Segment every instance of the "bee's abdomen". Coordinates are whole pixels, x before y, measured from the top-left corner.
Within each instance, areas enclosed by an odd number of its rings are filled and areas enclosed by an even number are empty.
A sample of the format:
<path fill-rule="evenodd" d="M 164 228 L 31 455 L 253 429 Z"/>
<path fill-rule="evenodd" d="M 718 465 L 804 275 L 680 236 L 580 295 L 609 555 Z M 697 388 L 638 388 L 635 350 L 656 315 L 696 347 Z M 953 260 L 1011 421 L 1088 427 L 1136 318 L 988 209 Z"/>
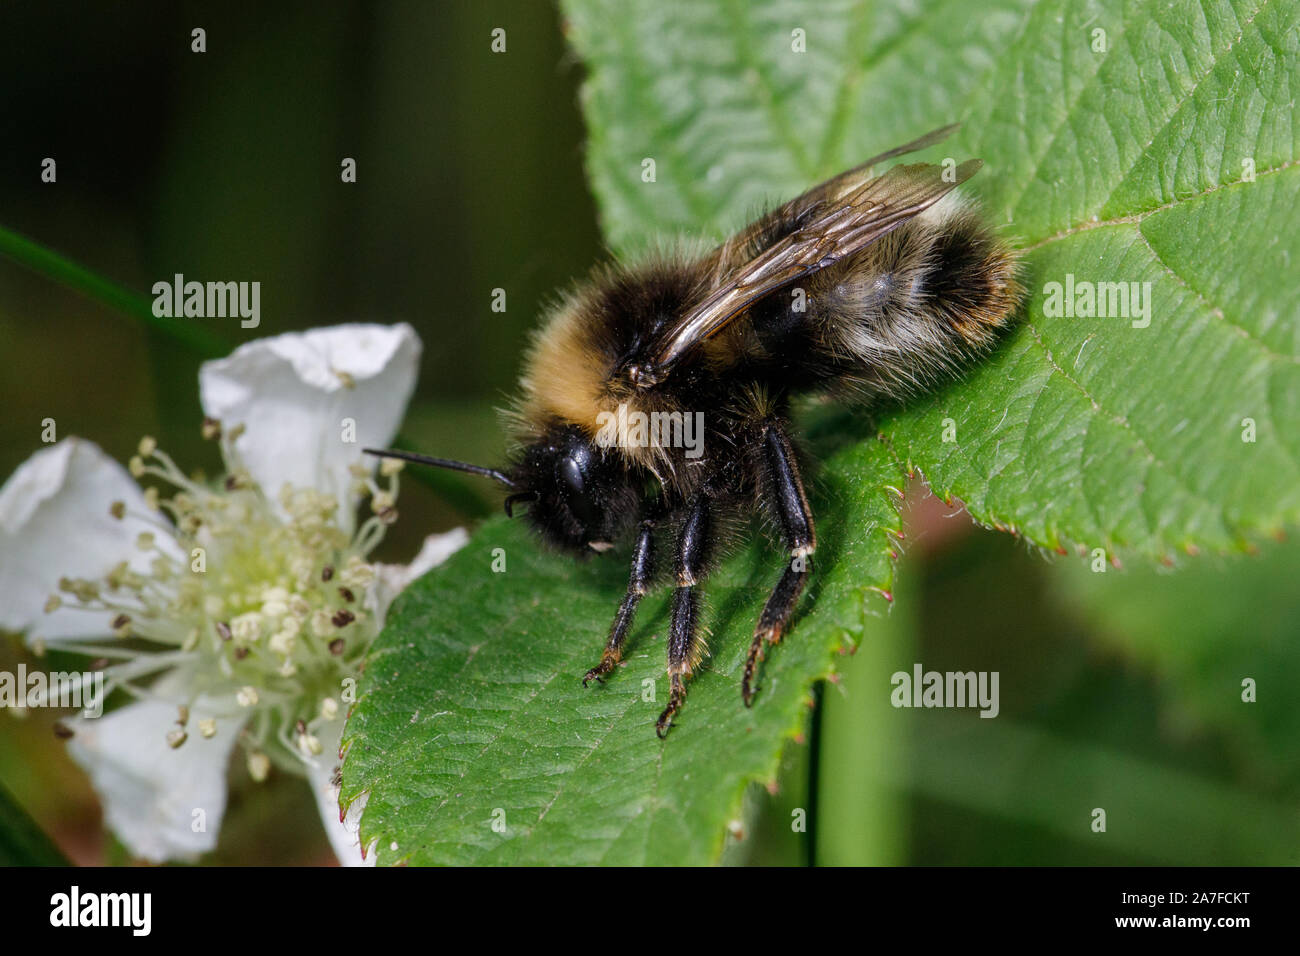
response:
<path fill-rule="evenodd" d="M 1000 332 L 1010 323 L 1019 299 L 1014 255 L 973 210 L 954 197 L 936 205 L 854 256 L 796 283 L 789 296 L 777 294 L 751 312 L 752 327 L 773 371 L 797 389 L 828 387 L 865 399 L 906 398 L 958 372 L 994 346 Z"/>

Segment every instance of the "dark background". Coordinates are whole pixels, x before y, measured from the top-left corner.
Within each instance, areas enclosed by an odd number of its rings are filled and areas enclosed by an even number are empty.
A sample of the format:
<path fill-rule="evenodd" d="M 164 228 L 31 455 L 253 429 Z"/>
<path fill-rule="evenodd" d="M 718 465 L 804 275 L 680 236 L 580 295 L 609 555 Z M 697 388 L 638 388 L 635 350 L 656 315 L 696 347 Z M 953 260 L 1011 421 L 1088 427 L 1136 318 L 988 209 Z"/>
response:
<path fill-rule="evenodd" d="M 522 338 L 553 291 L 586 272 L 600 252 L 594 209 L 583 179 L 577 62 L 566 52 L 555 9 L 544 3 L 417 3 L 123 4 L 54 3 L 8 6 L 0 19 L 4 85 L 0 95 L 0 214 L 3 225 L 139 292 L 180 271 L 189 279 L 260 280 L 262 320 L 258 329 L 241 329 L 237 320 L 197 319 L 232 347 L 251 338 L 344 321 L 411 322 L 426 346 L 413 419 L 443 454 L 479 457 L 496 449 L 473 414 L 485 403 L 499 403 L 514 383 Z M 197 359 L 132 322 L 49 281 L 6 266 L 0 274 L 0 348 L 9 361 L 0 385 L 0 467 L 9 472 L 35 447 L 34 423 L 48 416 L 122 458 L 146 431 L 184 460 L 212 453 L 198 444 Z M 39 165 L 46 156 L 57 159 L 58 183 L 42 184 Z M 490 52 L 490 31 L 508 28 L 508 54 Z M 357 160 L 358 182 L 343 184 L 339 165 L 345 156 Z M 207 53 L 190 52 L 194 26 L 207 30 Z M 506 289 L 508 311 L 491 312 L 491 292 Z"/>

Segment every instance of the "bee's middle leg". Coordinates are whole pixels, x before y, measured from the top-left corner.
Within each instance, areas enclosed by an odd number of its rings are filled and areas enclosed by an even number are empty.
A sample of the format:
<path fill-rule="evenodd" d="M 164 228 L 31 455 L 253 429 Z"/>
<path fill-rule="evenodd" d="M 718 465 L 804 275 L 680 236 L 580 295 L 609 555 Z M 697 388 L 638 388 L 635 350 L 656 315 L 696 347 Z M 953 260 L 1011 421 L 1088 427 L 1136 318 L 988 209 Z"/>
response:
<path fill-rule="evenodd" d="M 770 596 L 759 619 L 747 658 L 742 684 L 742 696 L 747 707 L 751 705 L 755 695 L 753 678 L 757 663 L 762 660 L 765 645 L 779 643 L 810 573 L 816 542 L 813 521 L 791 445 L 778 423 L 770 423 L 763 437 L 764 468 L 769 501 L 777 518 L 790 561 Z"/>
<path fill-rule="evenodd" d="M 712 548 L 710 507 L 706 496 L 701 494 L 691 503 L 679 536 L 676 579 L 667 652 L 667 668 L 670 681 L 670 701 L 656 723 L 656 733 L 663 739 L 672 725 L 672 719 L 684 703 L 687 680 L 698 663 L 703 651 L 698 624 L 700 605 L 700 596 L 696 586 L 699 579 L 703 577 Z"/>
<path fill-rule="evenodd" d="M 613 622 L 601 660 L 598 665 L 587 672 L 583 679 L 584 687 L 593 679 L 600 681 L 618 665 L 622 658 L 622 648 L 641 598 L 647 593 L 654 571 L 653 535 L 654 521 L 646 518 L 640 524 L 634 549 L 628 588 Z"/>

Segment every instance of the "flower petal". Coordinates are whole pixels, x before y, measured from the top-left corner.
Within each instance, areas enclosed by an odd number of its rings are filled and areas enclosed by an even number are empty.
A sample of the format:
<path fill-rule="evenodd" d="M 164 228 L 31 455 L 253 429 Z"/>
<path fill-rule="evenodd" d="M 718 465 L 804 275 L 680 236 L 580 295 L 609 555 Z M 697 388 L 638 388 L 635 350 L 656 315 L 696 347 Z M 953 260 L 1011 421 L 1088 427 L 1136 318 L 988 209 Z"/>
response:
<path fill-rule="evenodd" d="M 226 429 L 242 424 L 246 430 L 235 446 L 255 481 L 273 501 L 285 483 L 338 495 L 342 528 L 351 531 L 354 503 L 348 466 L 364 459 L 362 447 L 388 445 L 397 431 L 415 383 L 422 343 L 408 324 L 390 326 L 353 324 L 317 329 L 256 340 L 243 345 L 226 358 L 204 363 L 199 372 L 201 402 L 207 416 L 220 420 Z M 346 419 L 355 422 L 354 441 L 343 440 Z"/>
<path fill-rule="evenodd" d="M 373 843 L 364 856 L 361 852 L 359 830 L 361 817 L 366 801 L 366 795 L 362 795 L 349 806 L 345 815 L 340 820 L 339 787 L 334 781 L 336 769 L 340 766 L 338 752 L 345 720 L 341 717 L 318 729 L 317 736 L 323 747 L 322 754 L 312 760 L 308 767 L 308 779 L 313 790 L 327 835 L 341 866 L 374 866 L 376 859 Z"/>
<path fill-rule="evenodd" d="M 177 726 L 177 708 L 192 675 L 176 671 L 157 681 L 152 691 L 164 698 L 175 694 L 175 702 L 151 699 L 132 703 L 97 719 L 78 719 L 74 724 L 75 736 L 69 743 L 69 754 L 88 773 L 104 808 L 105 822 L 135 856 L 151 861 L 190 860 L 215 846 L 227 800 L 226 766 L 242 727 L 242 721 L 227 717 L 217 720 L 217 733 L 209 739 L 196 732 L 198 720 L 214 715 L 211 703 L 203 699 L 190 706 L 189 738 L 175 750 L 165 741 L 168 730 Z"/>
<path fill-rule="evenodd" d="M 464 528 L 456 528 L 447 532 L 426 537 L 419 552 L 409 564 L 376 564 L 376 580 L 371 605 L 381 626 L 392 600 L 411 582 L 445 561 L 468 542 L 469 536 Z"/>
<path fill-rule="evenodd" d="M 316 735 L 323 745 L 322 756 L 312 759 L 308 768 L 308 775 L 328 837 L 341 864 L 347 866 L 374 866 L 376 857 L 373 845 L 363 857 L 360 846 L 359 827 L 367 796 L 363 794 L 350 804 L 344 816 L 340 819 L 339 795 L 341 789 L 334 781 L 335 772 L 340 763 L 337 756 L 346 719 L 340 718 L 320 728 Z M 371 601 L 378 619 L 382 621 L 393 598 L 413 580 L 444 561 L 468 542 L 468 534 L 462 527 L 426 537 L 418 554 L 408 565 L 376 564 L 377 575 Z"/>
<path fill-rule="evenodd" d="M 148 558 L 133 545 L 141 531 L 153 532 L 164 547 L 171 539 L 161 531 L 164 522 L 153 523 L 143 516 L 150 514 L 140 489 L 128 472 L 93 443 L 79 438 L 69 438 L 35 453 L 11 475 L 0 492 L 0 628 L 27 633 L 29 640 L 109 635 L 111 614 L 64 608 L 47 615 L 43 611 L 47 598 L 56 592 L 60 577 L 99 578 L 124 559 L 136 570 L 144 573 L 149 567 Z M 128 512 L 122 520 L 113 519 L 108 510 L 114 501 L 123 501 Z"/>

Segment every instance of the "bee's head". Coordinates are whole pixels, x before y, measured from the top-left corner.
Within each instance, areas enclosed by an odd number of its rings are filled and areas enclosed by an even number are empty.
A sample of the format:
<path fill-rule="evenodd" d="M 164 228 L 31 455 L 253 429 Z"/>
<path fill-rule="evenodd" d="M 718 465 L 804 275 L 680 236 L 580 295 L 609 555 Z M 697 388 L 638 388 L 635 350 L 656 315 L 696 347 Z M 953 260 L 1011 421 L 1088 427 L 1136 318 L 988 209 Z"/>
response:
<path fill-rule="evenodd" d="M 527 516 L 546 541 L 559 549 L 583 556 L 610 549 L 618 537 L 636 521 L 639 511 L 638 484 L 617 455 L 595 445 L 578 427 L 553 421 L 536 440 L 522 448 L 506 471 L 401 451 L 365 449 L 366 453 L 487 476 L 505 485 L 509 492 L 504 502 L 507 515 L 514 517 L 516 506 L 528 502 Z"/>
<path fill-rule="evenodd" d="M 580 555 L 607 550 L 637 518 L 639 501 L 635 482 L 618 456 L 596 445 L 576 426 L 554 423 L 536 440 L 522 448 L 508 474 L 515 488 L 505 501 L 508 515 L 518 503 L 529 501 L 528 518 L 546 541 L 558 548 Z"/>

